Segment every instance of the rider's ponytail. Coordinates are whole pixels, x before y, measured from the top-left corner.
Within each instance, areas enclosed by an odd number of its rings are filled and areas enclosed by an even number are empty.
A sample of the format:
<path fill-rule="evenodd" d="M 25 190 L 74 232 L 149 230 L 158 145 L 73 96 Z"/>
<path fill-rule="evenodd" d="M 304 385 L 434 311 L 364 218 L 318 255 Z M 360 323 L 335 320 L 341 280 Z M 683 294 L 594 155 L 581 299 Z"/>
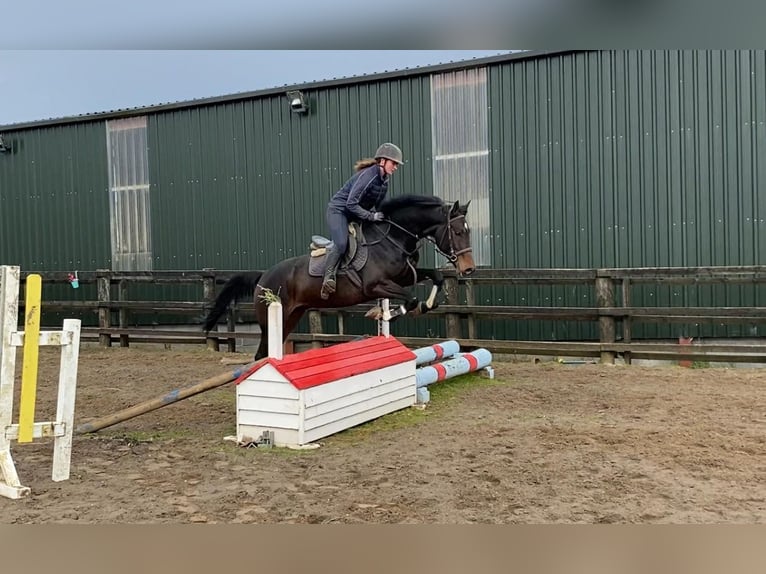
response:
<path fill-rule="evenodd" d="M 376 164 L 378 162 L 373 158 L 364 158 L 357 161 L 354 166 L 354 171 L 359 171 L 366 168 Z"/>

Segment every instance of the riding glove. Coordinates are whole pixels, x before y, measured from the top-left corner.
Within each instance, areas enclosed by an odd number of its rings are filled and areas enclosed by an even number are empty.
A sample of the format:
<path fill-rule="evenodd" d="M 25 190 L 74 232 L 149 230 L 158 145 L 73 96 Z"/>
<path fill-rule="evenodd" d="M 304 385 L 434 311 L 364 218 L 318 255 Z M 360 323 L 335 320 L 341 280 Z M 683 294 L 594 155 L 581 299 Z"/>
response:
<path fill-rule="evenodd" d="M 372 217 L 372 221 L 382 221 L 384 218 L 384 214 L 381 212 L 374 212 Z"/>

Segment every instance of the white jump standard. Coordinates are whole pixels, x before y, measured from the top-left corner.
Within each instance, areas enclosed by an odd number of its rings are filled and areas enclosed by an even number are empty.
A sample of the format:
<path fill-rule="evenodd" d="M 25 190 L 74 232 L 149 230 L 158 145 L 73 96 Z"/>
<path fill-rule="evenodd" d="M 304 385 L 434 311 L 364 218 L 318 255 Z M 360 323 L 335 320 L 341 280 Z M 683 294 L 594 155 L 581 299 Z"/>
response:
<path fill-rule="evenodd" d="M 0 266 L 0 496 L 16 499 L 29 495 L 31 490 L 20 482 L 11 453 L 11 439 L 21 443 L 31 442 L 35 438 L 54 437 L 52 481 L 61 481 L 69 479 L 72 441 L 74 412 L 81 326 L 80 320 L 64 319 L 62 331 L 39 331 L 41 279 L 37 274 L 28 275 L 26 288 L 25 331 L 17 331 L 20 282 L 21 273 L 18 266 Z M 36 388 L 38 345 L 61 346 L 61 353 L 56 420 L 48 422 L 34 422 L 34 408 Z M 19 423 L 12 425 L 16 358 L 16 347 L 24 346 L 24 358 Z"/>

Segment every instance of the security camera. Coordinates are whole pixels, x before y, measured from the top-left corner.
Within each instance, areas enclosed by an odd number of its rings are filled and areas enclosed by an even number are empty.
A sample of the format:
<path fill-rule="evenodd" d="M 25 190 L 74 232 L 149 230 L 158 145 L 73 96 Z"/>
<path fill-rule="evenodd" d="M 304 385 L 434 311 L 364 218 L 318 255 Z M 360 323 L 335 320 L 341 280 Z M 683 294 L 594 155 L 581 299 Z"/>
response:
<path fill-rule="evenodd" d="M 299 113 L 304 113 L 308 111 L 308 105 L 306 99 L 301 91 L 297 90 L 292 91 L 288 91 L 286 95 L 290 105 L 292 111 Z"/>

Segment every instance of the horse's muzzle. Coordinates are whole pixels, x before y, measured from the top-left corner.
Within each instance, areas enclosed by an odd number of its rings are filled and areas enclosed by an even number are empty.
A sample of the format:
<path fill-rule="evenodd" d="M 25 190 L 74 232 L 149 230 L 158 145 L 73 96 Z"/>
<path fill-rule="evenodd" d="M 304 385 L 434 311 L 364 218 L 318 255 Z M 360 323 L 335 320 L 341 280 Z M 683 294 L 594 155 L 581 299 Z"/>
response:
<path fill-rule="evenodd" d="M 458 273 L 466 276 L 470 275 L 474 272 L 476 267 L 471 251 L 467 251 L 458 255 L 456 266 Z"/>

